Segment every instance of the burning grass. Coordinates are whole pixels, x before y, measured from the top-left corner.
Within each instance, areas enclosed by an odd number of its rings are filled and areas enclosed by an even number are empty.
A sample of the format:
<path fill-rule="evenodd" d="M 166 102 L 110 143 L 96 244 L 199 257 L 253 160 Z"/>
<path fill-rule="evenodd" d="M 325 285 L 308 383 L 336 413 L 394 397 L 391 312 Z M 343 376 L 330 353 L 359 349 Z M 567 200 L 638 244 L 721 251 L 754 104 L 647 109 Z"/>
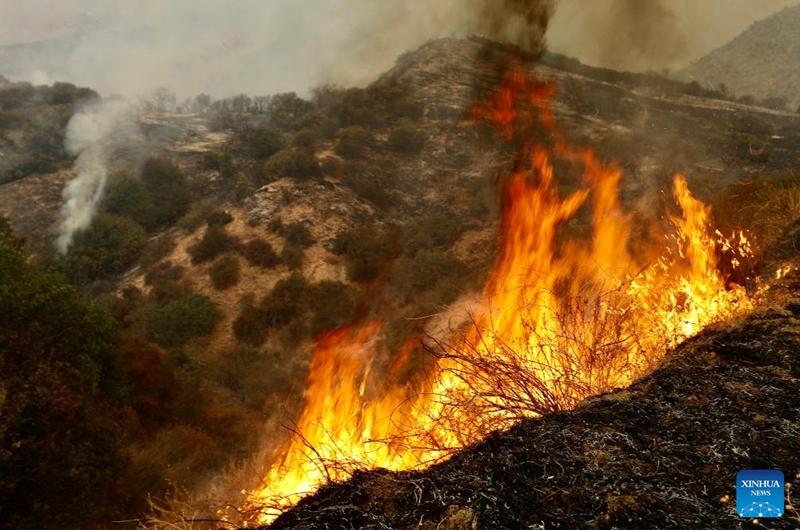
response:
<path fill-rule="evenodd" d="M 418 378 L 393 384 L 370 374 L 375 358 L 384 350 L 380 318 L 324 335 L 318 342 L 310 370 L 304 410 L 293 428 L 294 435 L 264 478 L 263 486 L 252 493 L 250 505 L 264 507 L 260 521 L 265 522 L 323 484 L 348 478 L 360 469 L 408 470 L 426 467 L 494 432 L 511 428 L 519 420 L 573 407 L 586 397 L 629 385 L 659 364 L 667 350 L 709 325 L 752 307 L 744 287 L 729 285 L 717 266 L 717 248 L 736 248 L 739 255 L 747 252 L 741 245 L 717 238 L 709 228 L 709 209 L 692 196 L 682 176 L 674 178 L 673 195 L 681 214 L 670 217 L 670 230 L 652 226 L 653 237 L 636 256 L 630 252 L 631 215 L 622 209 L 619 199 L 621 172 L 616 166 L 601 163 L 590 150 L 569 147 L 555 131 L 550 106 L 552 87 L 513 69 L 492 97 L 472 113 L 520 148 L 513 172 L 501 179 L 503 198 L 499 256 L 482 294 L 455 328 L 424 341 L 437 360 L 431 370 Z M 554 169 L 554 159 L 571 166 L 581 177 L 569 193 L 561 193 Z M 591 238 L 569 237 L 559 227 L 586 211 L 592 227 Z M 402 372 L 420 338 L 416 338 L 392 355 L 394 361 L 389 373 Z"/>

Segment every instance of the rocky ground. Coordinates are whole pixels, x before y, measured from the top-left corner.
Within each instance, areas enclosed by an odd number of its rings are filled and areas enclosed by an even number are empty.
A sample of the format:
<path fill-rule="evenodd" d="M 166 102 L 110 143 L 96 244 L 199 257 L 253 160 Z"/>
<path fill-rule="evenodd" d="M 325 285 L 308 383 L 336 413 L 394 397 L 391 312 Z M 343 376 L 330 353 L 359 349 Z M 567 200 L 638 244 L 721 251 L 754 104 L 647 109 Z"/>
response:
<path fill-rule="evenodd" d="M 269 529 L 468 529 L 755 528 L 796 529 L 800 524 L 800 503 L 796 491 L 800 486 L 800 297 L 800 277 L 796 274 L 770 295 L 777 300 L 740 320 L 708 329 L 674 351 L 659 370 L 625 390 L 585 400 L 576 410 L 525 421 L 504 433 L 497 433 L 447 461 L 422 472 L 389 473 L 381 470 L 360 473 L 347 483 L 328 485 L 274 522 Z M 787 488 L 786 514 L 782 519 L 744 520 L 735 515 L 735 476 L 741 469 L 780 469 L 785 473 Z"/>

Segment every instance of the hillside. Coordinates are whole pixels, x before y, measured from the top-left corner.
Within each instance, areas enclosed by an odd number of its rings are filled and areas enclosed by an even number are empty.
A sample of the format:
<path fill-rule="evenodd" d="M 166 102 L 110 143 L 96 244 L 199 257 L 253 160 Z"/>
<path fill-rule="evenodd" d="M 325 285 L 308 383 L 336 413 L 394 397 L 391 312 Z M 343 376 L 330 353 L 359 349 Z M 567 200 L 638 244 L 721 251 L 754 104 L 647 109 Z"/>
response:
<path fill-rule="evenodd" d="M 724 83 L 728 92 L 740 98 L 748 96 L 763 100 L 771 100 L 769 106 L 794 110 L 800 105 L 800 75 L 797 70 L 800 63 L 800 46 L 797 36 L 800 31 L 800 5 L 783 10 L 755 23 L 743 33 L 724 46 L 699 59 L 676 74 L 678 78 L 686 81 L 697 80 L 701 85 L 717 88 Z"/>
<path fill-rule="evenodd" d="M 754 274 L 769 275 L 796 255 L 800 214 L 800 117 L 796 115 L 708 97 L 687 85 L 652 75 L 633 75 L 575 65 L 567 59 L 540 56 L 481 38 L 435 40 L 398 58 L 395 66 L 366 88 L 316 87 L 308 100 L 291 93 L 212 100 L 202 95 L 180 106 L 167 96 L 138 110 L 136 128 L 109 157 L 105 196 L 90 227 L 77 232 L 67 255 L 56 255 L 51 244 L 63 200 L 62 185 L 76 176 L 72 156 L 60 156 L 58 167 L 26 170 L 0 185 L 0 210 L 43 266 L 63 273 L 83 295 L 116 320 L 121 340 L 116 359 L 129 392 L 116 512 L 135 518 L 148 511 L 148 496 L 160 501 L 218 494 L 231 507 L 245 506 L 247 489 L 256 487 L 274 452 L 291 434 L 280 426 L 294 423 L 304 405 L 315 347 L 332 333 L 381 317 L 383 328 L 368 356 L 366 395 L 389 383 L 410 384 L 436 361 L 419 347 L 419 339 L 488 281 L 502 244 L 500 182 L 520 164 L 519 150 L 531 137 L 504 135 L 476 117 L 476 104 L 492 98 L 511 64 L 553 91 L 553 127 L 536 137 L 541 146 L 557 145 L 560 133 L 569 144 L 596 152 L 598 163 L 621 169 L 620 206 L 631 218 L 631 250 L 652 240 L 663 251 L 663 233 L 678 209 L 668 197 L 673 173 L 683 172 L 693 193 L 714 206 L 714 226 L 727 234 L 745 227 L 760 249 L 739 275 L 718 291 L 731 292 L 733 282 L 751 285 Z M 0 142 L 21 157 L 35 147 L 37 102 L 25 107 L 25 121 L 10 121 Z M 573 238 L 585 247 L 594 222 L 588 205 L 558 225 L 558 238 Z M 589 192 L 583 168 L 557 159 L 558 194 Z M 571 419 L 593 415 L 583 410 L 520 426 L 512 434 Z M 653 391 L 652 410 L 660 410 L 663 395 Z M 607 490 L 625 505 L 639 502 Z M 444 514 L 449 505 L 431 509 L 430 518 Z M 69 108 L 56 131 L 63 138 Z M 457 518 L 475 519 L 459 507 Z M 480 447 L 501 442 L 494 436 Z M 615 455 L 599 456 L 611 465 Z"/>

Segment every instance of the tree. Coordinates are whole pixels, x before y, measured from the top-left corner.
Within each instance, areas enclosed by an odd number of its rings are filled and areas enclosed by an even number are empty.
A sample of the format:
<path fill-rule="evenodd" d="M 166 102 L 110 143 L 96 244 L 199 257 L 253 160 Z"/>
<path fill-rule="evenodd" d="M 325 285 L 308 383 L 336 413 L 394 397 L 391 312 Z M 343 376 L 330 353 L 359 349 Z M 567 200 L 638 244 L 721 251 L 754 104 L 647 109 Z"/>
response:
<path fill-rule="evenodd" d="M 113 320 L 96 308 L 81 300 L 75 290 L 60 276 L 39 271 L 28 262 L 19 241 L 0 225 L 0 418 L 0 528 L 30 529 L 53 528 L 89 528 L 119 515 L 120 503 L 115 496 L 116 482 L 125 464 L 121 449 L 125 439 L 123 416 L 125 393 L 118 374 L 117 333 Z"/>
<path fill-rule="evenodd" d="M 149 196 L 152 213 L 148 228 L 162 226 L 174 221 L 188 210 L 191 197 L 187 181 L 178 167 L 170 160 L 163 158 L 150 158 L 144 163 L 141 174 L 141 179 Z"/>

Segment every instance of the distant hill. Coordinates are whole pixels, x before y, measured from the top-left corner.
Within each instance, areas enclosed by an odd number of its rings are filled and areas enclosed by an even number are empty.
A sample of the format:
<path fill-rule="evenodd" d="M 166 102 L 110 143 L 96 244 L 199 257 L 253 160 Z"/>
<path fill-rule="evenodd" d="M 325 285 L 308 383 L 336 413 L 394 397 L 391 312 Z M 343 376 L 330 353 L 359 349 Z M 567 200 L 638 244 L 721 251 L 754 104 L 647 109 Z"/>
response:
<path fill-rule="evenodd" d="M 715 88 L 724 83 L 729 91 L 738 97 L 751 96 L 760 99 L 774 98 L 771 107 L 780 106 L 781 98 L 792 111 L 800 104 L 800 41 L 800 4 L 783 10 L 754 24 L 732 41 L 693 63 L 678 73 L 680 79 L 689 81 L 694 80 L 705 86 L 711 85 Z"/>

